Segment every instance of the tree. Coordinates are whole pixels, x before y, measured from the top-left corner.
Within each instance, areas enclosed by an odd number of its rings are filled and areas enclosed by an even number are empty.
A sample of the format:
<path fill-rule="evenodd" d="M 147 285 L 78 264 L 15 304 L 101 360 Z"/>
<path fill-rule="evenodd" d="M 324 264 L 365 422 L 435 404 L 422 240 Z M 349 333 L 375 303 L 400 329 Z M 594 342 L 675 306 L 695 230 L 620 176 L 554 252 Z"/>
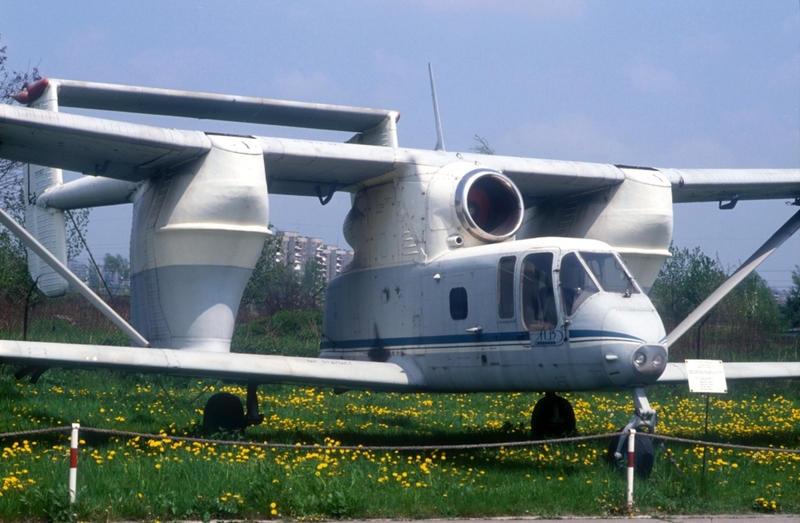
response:
<path fill-rule="evenodd" d="M 25 250 L 7 229 L 3 228 L 0 231 L 0 300 L 15 304 L 27 294 L 33 283 L 28 272 Z"/>
<path fill-rule="evenodd" d="M 85 248 L 84 239 L 88 228 L 90 213 L 90 209 L 85 208 L 70 211 L 66 211 L 67 227 L 66 226 L 67 254 L 67 260 L 76 260 L 81 254 Z"/>
<path fill-rule="evenodd" d="M 24 223 L 24 211 L 23 172 L 21 163 L 0 159 L 0 203 L 5 211 L 20 223 Z M 13 103 L 12 96 L 22 90 L 24 85 L 42 79 L 35 66 L 30 72 L 7 71 L 5 66 L 7 59 L 7 49 L 4 45 L 0 50 L 0 102 L 7 104 Z M 89 209 L 83 209 L 67 213 L 67 248 L 68 260 L 76 259 L 84 249 L 82 238 L 88 229 Z M 27 265 L 27 253 L 21 242 L 4 228 L 0 228 L 0 247 L 3 251 L 2 257 L 4 264 Z M 7 267 L 0 282 L 9 295 L 11 289 L 21 289 L 30 287 L 29 277 L 22 275 L 27 274 L 27 270 L 23 271 L 18 267 Z M 13 276 L 22 280 L 13 282 L 7 279 Z"/>
<path fill-rule="evenodd" d="M 705 320 L 693 329 L 671 349 L 679 360 L 683 357 L 696 357 L 700 350 L 707 358 L 711 354 L 728 359 L 735 355 L 747 360 L 765 355 L 765 350 L 771 350 L 781 343 L 777 338 L 785 329 L 786 322 L 774 297 L 765 280 L 754 272 L 749 275 L 708 314 Z M 670 247 L 673 255 L 664 265 L 651 291 L 651 298 L 663 320 L 668 332 L 687 316 L 726 279 L 727 275 L 718 261 L 713 260 L 696 248 L 692 250 Z"/>
<path fill-rule="evenodd" d="M 274 235 L 268 237 L 252 275 L 244 291 L 241 306 L 242 310 L 261 315 L 272 315 L 281 310 L 320 310 L 322 305 L 322 297 L 326 284 L 321 264 L 318 260 L 312 258 L 306 262 L 304 272 L 296 270 L 294 264 L 289 262 L 281 249 L 281 237 Z"/>
<path fill-rule="evenodd" d="M 470 148 L 470 151 L 475 152 L 480 154 L 491 155 L 495 155 L 495 150 L 491 147 L 486 139 L 476 134 L 474 137 L 474 139 L 478 144 Z"/>
<path fill-rule="evenodd" d="M 22 171 L 19 163 L 0 158 L 0 195 L 2 195 L 2 203 L 6 211 L 18 220 L 22 217 L 22 212 L 24 205 L 22 194 Z M 4 45 L 0 50 L 0 102 L 7 104 L 13 103 L 12 96 L 20 91 L 26 82 L 33 82 L 42 78 L 35 66 L 32 71 L 23 73 L 16 71 L 7 71 L 5 66 L 7 59 L 7 49 Z"/>
<path fill-rule="evenodd" d="M 109 292 L 113 295 L 119 295 L 121 291 L 124 293 L 129 292 L 130 286 L 130 266 L 129 261 L 120 254 L 112 255 L 108 253 L 104 255 L 103 264 L 103 276 L 108 286 Z"/>
<path fill-rule="evenodd" d="M 800 265 L 796 265 L 794 270 L 792 272 L 792 277 L 793 287 L 790 289 L 789 294 L 782 308 L 782 313 L 789 323 L 791 328 L 800 328 Z"/>
<path fill-rule="evenodd" d="M 0 227 L 0 298 L 15 308 L 24 304 L 27 312 L 27 302 L 38 297 L 34 292 L 33 282 L 27 270 L 27 252 L 22 243 L 5 228 Z M 24 217 L 24 201 L 22 187 L 22 172 L 20 164 L 0 158 L 0 203 L 5 211 L 20 223 Z M 36 67 L 31 73 L 8 72 L 5 67 L 7 58 L 5 45 L 0 50 L 0 102 L 7 104 L 12 102 L 11 96 L 20 90 L 26 81 L 33 81 L 39 77 Z"/>
<path fill-rule="evenodd" d="M 675 326 L 690 313 L 726 279 L 726 275 L 720 264 L 703 253 L 696 247 L 691 251 L 687 248 L 680 249 L 670 245 L 672 256 L 664 264 L 651 290 L 650 297 L 668 329 Z"/>
<path fill-rule="evenodd" d="M 728 328 L 732 335 L 744 339 L 748 337 L 754 339 L 760 336 L 760 333 L 780 334 L 786 329 L 786 319 L 781 313 L 781 308 L 767 282 L 754 271 L 738 285 L 719 305 L 719 315 L 727 321 Z"/>

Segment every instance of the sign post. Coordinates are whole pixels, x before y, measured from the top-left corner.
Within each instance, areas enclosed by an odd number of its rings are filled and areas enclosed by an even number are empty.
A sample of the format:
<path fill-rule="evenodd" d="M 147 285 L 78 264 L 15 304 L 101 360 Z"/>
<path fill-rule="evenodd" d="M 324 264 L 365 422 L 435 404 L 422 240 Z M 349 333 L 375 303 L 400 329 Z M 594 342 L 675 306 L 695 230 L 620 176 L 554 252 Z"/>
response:
<path fill-rule="evenodd" d="M 69 491 L 70 503 L 75 503 L 76 499 L 77 483 L 77 467 L 78 455 L 79 433 L 80 424 L 74 422 L 72 425 L 71 437 L 70 454 L 69 487 Z"/>
<path fill-rule="evenodd" d="M 685 360 L 689 387 L 690 392 L 697 393 L 704 393 L 706 396 L 706 411 L 705 420 L 704 439 L 707 439 L 708 433 L 708 423 L 710 400 L 710 394 L 714 393 L 721 394 L 727 393 L 727 386 L 722 360 Z M 705 446 L 703 452 L 703 473 L 705 474 L 707 460 Z"/>

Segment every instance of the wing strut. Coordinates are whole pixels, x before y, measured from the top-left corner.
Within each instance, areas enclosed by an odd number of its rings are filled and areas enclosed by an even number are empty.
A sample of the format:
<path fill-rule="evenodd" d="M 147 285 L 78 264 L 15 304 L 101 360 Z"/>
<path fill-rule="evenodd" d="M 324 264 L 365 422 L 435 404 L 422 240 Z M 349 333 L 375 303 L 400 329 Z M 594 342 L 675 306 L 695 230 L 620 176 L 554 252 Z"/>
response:
<path fill-rule="evenodd" d="M 32 236 L 2 209 L 0 207 L 0 223 L 6 227 L 28 247 L 65 279 L 81 294 L 97 308 L 118 327 L 130 337 L 132 341 L 141 347 L 150 347 L 149 342 L 121 317 L 87 286 Z"/>
<path fill-rule="evenodd" d="M 795 233 L 800 227 L 800 211 L 798 211 L 779 229 L 718 288 L 709 296 L 685 319 L 669 333 L 664 342 L 667 347 L 673 344 L 730 292 L 762 262 Z"/>

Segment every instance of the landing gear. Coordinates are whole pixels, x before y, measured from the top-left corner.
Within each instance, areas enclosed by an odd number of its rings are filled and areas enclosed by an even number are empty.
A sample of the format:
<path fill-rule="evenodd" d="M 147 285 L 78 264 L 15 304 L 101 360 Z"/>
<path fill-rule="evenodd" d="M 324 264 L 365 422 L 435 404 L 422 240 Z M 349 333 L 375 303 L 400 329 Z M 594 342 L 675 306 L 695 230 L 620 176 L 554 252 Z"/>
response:
<path fill-rule="evenodd" d="M 655 410 L 651 408 L 642 387 L 636 387 L 633 392 L 635 412 L 630 422 L 619 431 L 627 433 L 633 428 L 639 432 L 646 428 L 649 433 L 654 434 L 656 429 L 657 417 Z M 635 446 L 634 457 L 636 474 L 642 478 L 648 478 L 652 471 L 654 462 L 653 442 L 651 437 L 637 435 L 635 439 Z M 608 462 L 613 466 L 621 467 L 627 463 L 628 454 L 627 449 L 628 434 L 612 439 L 609 444 L 607 458 Z"/>
<path fill-rule="evenodd" d="M 641 435 L 637 433 L 635 437 L 634 458 L 634 469 L 637 476 L 643 479 L 647 479 L 651 474 L 654 464 L 654 454 L 652 438 Z M 627 445 L 628 435 L 625 435 L 618 438 L 612 438 L 609 443 L 608 449 L 607 460 L 612 467 L 622 468 L 627 465 L 628 453 Z M 620 442 L 624 444 L 622 449 L 620 458 L 616 458 L 617 449 Z"/>
<path fill-rule="evenodd" d="M 209 398 L 206 404 L 203 416 L 203 429 L 206 434 L 212 434 L 220 432 L 227 432 L 242 431 L 246 426 L 243 406 L 241 400 L 236 396 L 230 393 L 223 392 L 215 394 Z"/>
<path fill-rule="evenodd" d="M 245 420 L 246 425 L 260 425 L 264 420 L 264 415 L 259 413 L 257 390 L 258 384 L 254 382 L 248 382 L 247 391 L 247 398 L 246 402 L 247 406 L 247 410 Z"/>
<path fill-rule="evenodd" d="M 576 421 L 574 411 L 569 401 L 562 397 L 558 396 L 552 392 L 546 392 L 545 397 L 540 399 L 534 407 L 531 420 L 532 436 L 536 439 L 541 439 L 568 436 L 572 436 L 576 434 Z"/>
<path fill-rule="evenodd" d="M 203 417 L 203 428 L 206 435 L 225 431 L 229 432 L 242 431 L 249 425 L 257 425 L 263 422 L 264 416 L 258 412 L 257 383 L 248 382 L 247 391 L 247 412 L 246 416 L 241 400 L 236 396 L 228 392 L 217 393 L 210 397 L 206 404 Z"/>

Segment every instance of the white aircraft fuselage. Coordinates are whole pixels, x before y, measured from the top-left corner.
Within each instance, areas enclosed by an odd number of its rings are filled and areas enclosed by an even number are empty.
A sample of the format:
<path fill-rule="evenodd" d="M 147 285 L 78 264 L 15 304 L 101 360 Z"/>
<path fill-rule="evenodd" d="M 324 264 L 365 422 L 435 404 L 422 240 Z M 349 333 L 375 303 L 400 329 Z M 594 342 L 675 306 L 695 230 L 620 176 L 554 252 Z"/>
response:
<path fill-rule="evenodd" d="M 28 248 L 55 255 L 46 264 L 30 253 L 30 272 L 44 294 L 55 297 L 67 291 L 64 210 L 133 202 L 131 245 L 131 326 L 116 318 L 140 349 L 0 340 L 0 361 L 30 365 L 104 368 L 215 377 L 248 383 L 248 413 L 258 384 L 280 382 L 399 391 L 569 391 L 640 387 L 656 381 L 686 381 L 681 364 L 667 364 L 667 349 L 695 320 L 682 322 L 669 336 L 647 295 L 669 251 L 674 203 L 710 201 L 727 210 L 746 199 L 792 199 L 800 206 L 800 172 L 796 169 L 667 169 L 401 148 L 397 142 L 398 112 L 53 79 L 30 85 L 15 98 L 28 107 L 0 106 L 0 157 L 29 163 L 25 177 Z M 323 206 L 337 190 L 349 192 L 353 203 L 343 226 L 345 238 L 355 251 L 353 263 L 327 287 L 320 359 L 230 354 L 230 342 L 242 294 L 269 232 L 269 195 L 317 196 Z M 58 112 L 61 106 L 344 131 L 356 134 L 343 143 L 169 129 Z M 718 292 L 717 301 L 800 227 L 798 212 Z M 768 363 L 736 369 L 738 379 L 800 376 L 800 364 L 782 368 Z M 61 168 L 88 174 L 79 180 L 61 184 Z M 636 409 L 646 418 L 652 413 L 641 392 L 635 392 Z M 694 311 L 699 318 L 713 307 L 713 300 Z M 7 228 L 17 225 L 0 214 Z"/>
<path fill-rule="evenodd" d="M 641 385 L 655 381 L 666 366 L 667 350 L 659 343 L 666 333 L 654 306 L 629 275 L 618 255 L 600 241 L 556 238 L 538 238 L 477 247 L 449 253 L 426 265 L 409 264 L 388 268 L 351 271 L 334 279 L 328 286 L 320 357 L 389 362 L 402 366 L 424 390 L 445 391 L 551 391 L 590 390 Z"/>

